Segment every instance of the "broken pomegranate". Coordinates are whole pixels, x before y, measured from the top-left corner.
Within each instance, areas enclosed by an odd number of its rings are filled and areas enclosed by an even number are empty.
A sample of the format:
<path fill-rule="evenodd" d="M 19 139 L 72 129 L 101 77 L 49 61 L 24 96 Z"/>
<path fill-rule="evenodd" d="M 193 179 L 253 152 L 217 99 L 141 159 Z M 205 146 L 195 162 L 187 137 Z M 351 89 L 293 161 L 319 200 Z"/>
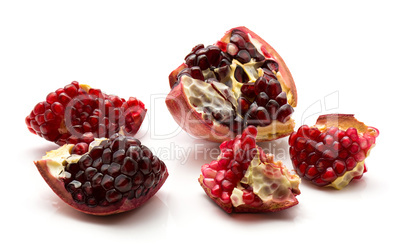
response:
<path fill-rule="evenodd" d="M 299 187 L 300 179 L 296 174 L 292 174 L 279 160 L 275 162 L 273 154 L 264 154 L 263 150 L 256 145 L 257 130 L 254 126 L 250 126 L 244 130 L 242 135 L 237 135 L 235 139 L 223 142 L 220 146 L 221 152 L 218 159 L 202 166 L 199 182 L 208 196 L 214 200 L 218 205 L 228 213 L 235 212 L 272 212 L 282 210 L 298 204 L 298 200 L 295 198 L 300 192 Z"/>
<path fill-rule="evenodd" d="M 185 130 L 193 136 L 213 141 L 221 142 L 232 138 L 241 133 L 247 126 L 252 125 L 257 128 L 257 141 L 263 141 L 272 140 L 289 135 L 294 129 L 294 122 L 291 116 L 297 104 L 297 94 L 295 85 L 290 72 L 283 60 L 275 50 L 266 42 L 253 32 L 244 27 L 238 27 L 228 31 L 215 45 L 206 46 L 202 44 L 195 46 L 185 58 L 185 62 L 172 72 L 169 77 L 171 90 L 166 99 L 166 104 L 175 121 Z"/>
<path fill-rule="evenodd" d="M 66 203 L 81 212 L 97 215 L 106 215 L 124 212 L 139 207 L 154 195 L 161 187 L 168 176 L 168 172 L 164 163 L 137 139 L 114 133 L 109 139 L 96 139 L 88 145 L 84 142 L 73 144 L 66 144 L 58 149 L 49 152 L 40 160 L 35 163 L 41 175 L 56 194 Z"/>
<path fill-rule="evenodd" d="M 353 115 L 337 114 L 331 114 L 327 115 L 321 115 L 317 120 L 315 126 L 310 127 L 303 125 L 289 137 L 290 154 L 294 168 L 300 176 L 310 181 L 318 186 L 326 186 L 341 189 L 348 185 L 354 179 L 360 179 L 367 170 L 364 162 L 370 151 L 375 145 L 376 138 L 379 134 L 379 130 L 373 127 L 366 126 L 364 123 L 358 121 Z"/>
<path fill-rule="evenodd" d="M 121 130 L 124 134 L 132 136 L 136 134 L 145 117 L 146 111 L 143 103 L 134 97 L 130 97 L 127 101 L 119 96 L 104 94 L 101 90 L 92 88 L 74 81 L 66 86 L 48 94 L 45 101 L 39 102 L 25 119 L 29 131 L 42 137 L 59 145 L 70 144 L 75 144 L 81 142 L 90 143 L 94 138 L 107 137 Z"/>

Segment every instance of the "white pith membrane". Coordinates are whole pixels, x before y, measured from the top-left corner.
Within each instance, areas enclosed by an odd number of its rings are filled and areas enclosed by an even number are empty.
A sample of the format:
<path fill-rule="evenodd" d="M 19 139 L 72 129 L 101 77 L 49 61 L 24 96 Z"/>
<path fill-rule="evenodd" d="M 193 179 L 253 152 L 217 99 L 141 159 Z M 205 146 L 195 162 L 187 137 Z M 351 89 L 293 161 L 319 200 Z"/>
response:
<path fill-rule="evenodd" d="M 66 144 L 62 146 L 55 150 L 52 150 L 46 153 L 46 155 L 42 157 L 42 160 L 46 160 L 46 165 L 50 174 L 54 177 L 58 179 L 64 179 L 70 177 L 70 173 L 66 172 L 65 169 L 66 166 L 71 163 L 77 163 L 82 156 L 89 153 L 93 147 L 100 145 L 101 141 L 107 140 L 107 138 L 95 138 L 94 142 L 91 142 L 88 148 L 88 152 L 82 155 L 75 154 L 71 154 L 72 148 L 76 145 L 72 144 Z"/>
<path fill-rule="evenodd" d="M 293 201 L 296 193 L 300 192 L 298 187 L 301 181 L 299 176 L 290 172 L 286 167 L 284 167 L 281 161 L 274 162 L 274 155 L 270 154 L 266 154 L 267 162 L 261 162 L 260 153 L 257 153 L 251 162 L 244 176 L 235 188 L 234 188 L 230 197 L 232 203 L 234 207 L 237 207 L 246 204 L 243 200 L 243 190 L 245 190 L 241 183 L 251 186 L 254 194 L 260 198 L 264 203 L 264 204 L 269 206 L 270 203 L 279 203 L 285 207 Z"/>
<path fill-rule="evenodd" d="M 243 83 L 236 80 L 235 75 L 236 67 L 241 67 L 249 78 L 249 82 L 255 82 L 259 76 L 263 76 L 263 71 L 260 67 L 264 62 L 257 62 L 253 58 L 249 63 L 242 64 L 233 58 L 229 73 L 220 82 L 216 81 L 211 82 L 207 82 L 184 75 L 181 77 L 181 81 L 185 95 L 193 109 L 200 114 L 204 120 L 207 120 L 212 122 L 214 126 L 222 126 L 222 124 L 215 120 L 213 116 L 204 112 L 204 107 L 211 106 L 216 110 L 221 112 L 223 114 L 229 114 L 233 109 L 237 115 L 245 119 L 238 111 L 238 104 L 237 100 L 240 96 Z M 283 123 L 276 120 L 272 120 L 271 124 L 267 126 L 257 126 L 258 134 L 256 140 L 273 139 L 277 133 L 292 133 L 294 126 L 294 121 L 291 117 L 289 120 Z M 288 103 L 293 99 L 290 89 L 285 85 L 280 72 L 274 72 L 281 85 L 282 89 L 287 95 Z M 215 78 L 214 73 L 209 69 L 202 71 L 204 79 Z M 213 70 L 216 72 L 221 68 L 217 68 Z"/>

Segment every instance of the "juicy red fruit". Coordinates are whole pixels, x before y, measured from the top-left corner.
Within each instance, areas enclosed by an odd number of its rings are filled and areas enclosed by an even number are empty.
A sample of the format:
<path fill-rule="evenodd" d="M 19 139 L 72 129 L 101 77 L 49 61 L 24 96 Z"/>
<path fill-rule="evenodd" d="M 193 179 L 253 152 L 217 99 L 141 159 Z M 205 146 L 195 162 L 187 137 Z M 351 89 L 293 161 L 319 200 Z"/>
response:
<path fill-rule="evenodd" d="M 67 203 L 78 210 L 87 213 L 97 215 L 105 215 L 127 211 L 135 208 L 143 204 L 156 193 L 165 181 L 168 175 L 166 165 L 144 145 L 143 146 L 139 140 L 118 134 L 114 134 L 109 138 L 89 147 L 84 145 L 86 143 L 79 143 L 72 147 L 71 154 L 83 153 L 86 149 L 90 148 L 90 150 L 81 155 L 78 161 L 68 162 L 68 157 L 64 164 L 64 169 L 62 176 L 50 178 L 56 178 L 58 182 L 47 181 L 54 191 Z M 47 166 L 46 161 L 39 161 L 35 163 L 46 181 L 49 179 L 49 174 L 46 170 Z"/>
<path fill-rule="evenodd" d="M 288 172 L 281 166 L 272 167 L 277 163 L 273 163 L 273 155 L 265 155 L 262 151 L 256 144 L 257 129 L 253 126 L 249 126 L 244 131 L 242 135 L 238 135 L 235 139 L 223 142 L 220 146 L 221 153 L 218 159 L 202 166 L 199 181 L 207 194 L 224 210 L 229 213 L 233 212 L 271 212 L 281 210 L 295 205 L 299 202 L 294 197 L 300 193 L 297 187 L 293 186 L 286 187 L 279 187 L 282 185 L 278 178 L 274 182 L 268 177 L 271 173 L 273 176 L 284 175 L 289 178 Z M 264 188 L 271 190 L 270 199 L 263 201 L 257 193 L 260 191 L 253 190 L 253 186 L 243 179 L 251 166 L 252 161 L 259 162 L 253 167 L 263 164 L 265 168 L 263 174 L 256 178 L 265 178 Z M 278 199 L 278 191 L 281 188 L 287 194 Z M 300 180 L 296 175 L 294 181 Z M 232 194 L 236 188 L 236 195 Z M 254 178 L 250 176 L 246 178 Z M 287 183 L 291 183 L 290 179 Z M 239 203 L 240 199 L 243 202 Z M 241 195 L 239 198 L 239 191 Z"/>
<path fill-rule="evenodd" d="M 29 131 L 42 137 L 59 145 L 63 145 L 67 143 L 74 144 L 81 142 L 89 143 L 95 139 L 93 138 L 108 137 L 122 129 L 126 135 L 132 135 L 136 134 L 146 114 L 146 110 L 143 103 L 132 96 L 127 100 L 114 95 L 105 94 L 101 90 L 82 86 L 78 82 L 74 81 L 66 86 L 48 94 L 45 101 L 39 102 L 25 119 Z"/>
<path fill-rule="evenodd" d="M 338 127 L 326 127 L 319 131 L 316 126 L 310 127 L 303 125 L 297 131 L 292 133 L 289 138 L 290 154 L 293 165 L 299 176 L 304 178 L 319 186 L 324 186 L 329 185 L 336 180 L 343 177 L 346 173 L 355 169 L 358 163 L 363 162 L 368 155 L 370 150 L 375 144 L 378 133 L 377 129 L 370 127 L 365 131 L 359 133 L 357 129 L 353 127 L 345 129 Z M 367 171 L 365 164 L 364 171 L 360 174 L 356 175 L 352 179 L 358 179 L 362 177 L 363 173 Z"/>
<path fill-rule="evenodd" d="M 221 40 L 212 45 L 205 46 L 201 44 L 196 45 L 184 59 L 185 62 L 170 74 L 169 79 L 171 90 L 166 100 L 167 107 L 178 124 L 189 133 L 195 136 L 221 142 L 228 139 L 232 139 L 250 125 L 259 127 L 258 141 L 271 140 L 285 136 L 293 132 L 294 122 L 291 117 L 297 104 L 297 94 L 293 79 L 285 63 L 275 50 L 255 33 L 244 27 L 238 27 L 228 31 Z"/>
<path fill-rule="evenodd" d="M 272 59 L 266 59 L 256 48 L 249 39 L 246 33 L 240 30 L 234 30 L 226 47 L 222 49 L 215 45 L 210 45 L 206 47 L 202 44 L 195 46 L 190 53 L 185 58 L 187 67 L 181 70 L 178 75 L 175 84 L 171 87 L 173 88 L 179 83 L 182 76 L 186 75 L 196 79 L 208 81 L 220 81 L 229 86 L 233 84 L 231 80 L 227 78 L 229 64 L 232 64 L 232 60 L 237 60 L 243 64 L 251 62 L 261 62 L 261 68 L 265 73 L 254 82 L 249 82 L 249 77 L 242 67 L 237 66 L 234 75 L 236 80 L 244 84 L 241 89 L 241 94 L 238 100 L 242 105 L 237 113 L 231 112 L 216 120 L 225 125 L 229 125 L 230 129 L 237 133 L 249 125 L 260 126 L 267 126 L 271 124 L 273 120 L 277 120 L 283 123 L 290 119 L 293 110 L 292 106 L 287 103 L 287 97 L 276 77 L 276 73 L 279 69 L 278 63 Z M 271 100 L 270 106 L 267 105 L 269 100 Z M 212 75 L 204 72 L 213 72 Z M 278 107 L 272 110 L 272 106 Z M 205 75 L 210 78 L 203 77 Z M 238 124 L 240 120 L 240 127 Z"/>

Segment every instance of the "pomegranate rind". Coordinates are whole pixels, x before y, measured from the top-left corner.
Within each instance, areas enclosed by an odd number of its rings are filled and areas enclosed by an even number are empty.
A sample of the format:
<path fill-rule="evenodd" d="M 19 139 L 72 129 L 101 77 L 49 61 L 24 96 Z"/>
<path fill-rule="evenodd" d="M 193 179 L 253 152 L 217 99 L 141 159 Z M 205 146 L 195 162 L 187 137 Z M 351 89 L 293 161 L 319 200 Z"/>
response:
<path fill-rule="evenodd" d="M 34 162 L 39 172 L 43 178 L 56 195 L 57 195 L 67 204 L 73 208 L 81 212 L 88 214 L 100 216 L 104 216 L 121 213 L 132 210 L 142 205 L 147 202 L 150 198 L 156 194 L 163 185 L 169 175 L 167 169 L 157 186 L 150 190 L 146 195 L 136 199 L 129 200 L 125 198 L 115 204 L 111 204 L 103 207 L 99 206 L 94 207 L 90 207 L 84 204 L 79 204 L 73 200 L 70 193 L 66 189 L 63 181 L 53 175 L 50 165 L 55 161 L 52 159 L 42 159 Z M 73 144 L 66 144 L 62 146 L 68 150 L 72 148 Z"/>
<path fill-rule="evenodd" d="M 291 72 L 282 58 L 275 49 L 259 36 L 255 33 L 249 29 L 243 26 L 239 26 L 228 30 L 225 34 L 219 41 L 224 43 L 228 43 L 230 39 L 231 34 L 234 30 L 238 30 L 242 31 L 250 36 L 254 39 L 261 44 L 260 50 L 262 50 L 263 54 L 266 58 L 273 58 L 279 65 L 279 72 L 282 79 L 278 79 L 283 87 L 285 86 L 289 91 L 291 95 L 290 98 L 288 95 L 288 103 L 293 107 L 297 107 L 297 90 Z"/>

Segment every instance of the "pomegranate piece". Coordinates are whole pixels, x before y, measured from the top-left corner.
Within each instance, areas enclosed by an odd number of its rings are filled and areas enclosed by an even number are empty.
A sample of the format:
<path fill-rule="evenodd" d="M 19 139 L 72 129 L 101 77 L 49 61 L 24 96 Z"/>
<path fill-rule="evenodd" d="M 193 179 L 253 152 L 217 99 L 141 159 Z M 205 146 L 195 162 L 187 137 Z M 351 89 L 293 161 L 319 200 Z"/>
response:
<path fill-rule="evenodd" d="M 165 164 L 137 139 L 114 133 L 109 139 L 96 139 L 88 145 L 84 143 L 72 144 L 66 144 L 55 150 L 48 152 L 40 161 L 34 161 L 41 175 L 56 194 L 69 205 L 82 212 L 95 215 L 106 215 L 119 213 L 131 210 L 140 206 L 148 200 L 161 188 L 168 176 L 168 172 Z"/>
<path fill-rule="evenodd" d="M 326 186 L 341 189 L 348 185 L 354 179 L 360 179 L 366 171 L 365 159 L 375 144 L 376 138 L 379 134 L 379 130 L 373 127 L 367 126 L 363 123 L 357 120 L 354 115 L 338 114 L 321 115 L 317 120 L 315 126 L 309 127 L 306 125 L 301 126 L 297 131 L 292 133 L 289 138 L 290 154 L 294 168 L 300 176 L 310 181 L 318 186 Z"/>
<path fill-rule="evenodd" d="M 124 134 L 132 136 L 136 134 L 140 127 L 147 111 L 142 102 L 132 96 L 127 100 L 114 95 L 109 95 L 83 84 L 74 81 L 66 86 L 48 94 L 45 101 L 39 102 L 25 119 L 29 131 L 42 137 L 59 145 L 70 144 L 75 144 L 81 142 L 90 143 L 94 138 L 107 137 L 121 130 Z"/>
<path fill-rule="evenodd" d="M 213 141 L 221 142 L 232 138 L 241 133 L 249 124 L 257 127 L 257 141 L 263 141 L 272 140 L 289 135 L 294 129 L 294 121 L 291 116 L 297 104 L 297 91 L 291 74 L 283 60 L 272 47 L 253 32 L 244 27 L 238 27 L 230 30 L 214 45 L 205 46 L 201 44 L 195 46 L 185 58 L 185 62 L 169 75 L 169 79 L 171 90 L 166 99 L 166 104 L 175 121 L 185 130 L 193 136 Z"/>
<path fill-rule="evenodd" d="M 235 212 L 272 212 L 282 210 L 298 204 L 296 197 L 300 192 L 299 187 L 300 179 L 296 174 L 292 174 L 280 161 L 274 161 L 274 156 L 271 154 L 264 154 L 261 148 L 256 145 L 257 130 L 254 126 L 250 126 L 243 131 L 242 135 L 237 135 L 234 139 L 224 142 L 220 145 L 221 153 L 218 158 L 210 163 L 202 166 L 199 181 L 200 184 L 208 196 L 214 200 L 218 205 L 228 213 Z"/>

